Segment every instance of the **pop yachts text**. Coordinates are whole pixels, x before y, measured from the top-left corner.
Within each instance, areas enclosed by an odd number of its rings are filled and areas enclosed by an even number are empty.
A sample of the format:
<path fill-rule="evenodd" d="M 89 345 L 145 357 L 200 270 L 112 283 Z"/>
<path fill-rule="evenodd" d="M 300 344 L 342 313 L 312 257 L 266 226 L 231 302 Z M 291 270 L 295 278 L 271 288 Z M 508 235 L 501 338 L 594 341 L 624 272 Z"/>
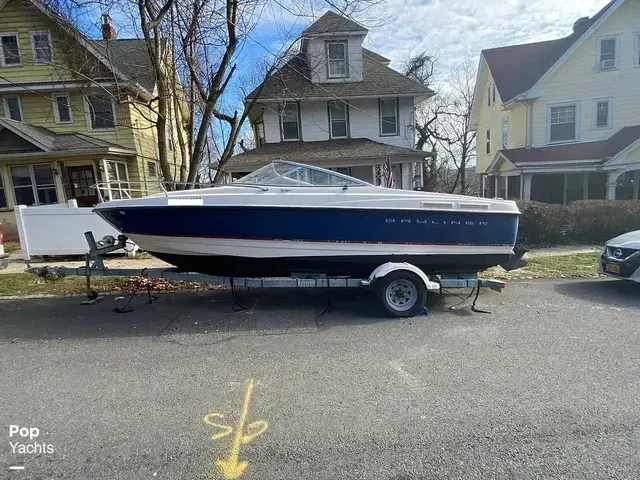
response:
<path fill-rule="evenodd" d="M 13 442 L 9 441 L 13 454 L 54 454 L 54 448 L 52 444 L 48 444 L 43 442 L 23 443 L 17 441 Z"/>

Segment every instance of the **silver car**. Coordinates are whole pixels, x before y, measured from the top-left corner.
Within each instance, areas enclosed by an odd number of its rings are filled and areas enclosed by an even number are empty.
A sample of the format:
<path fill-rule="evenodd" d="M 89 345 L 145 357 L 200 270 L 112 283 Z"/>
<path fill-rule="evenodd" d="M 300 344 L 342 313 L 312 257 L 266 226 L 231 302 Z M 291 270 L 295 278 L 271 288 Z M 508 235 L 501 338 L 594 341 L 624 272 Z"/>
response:
<path fill-rule="evenodd" d="M 616 237 L 606 242 L 605 247 L 600 258 L 600 273 L 617 278 L 635 281 L 640 283 L 640 230 L 636 230 Z"/>

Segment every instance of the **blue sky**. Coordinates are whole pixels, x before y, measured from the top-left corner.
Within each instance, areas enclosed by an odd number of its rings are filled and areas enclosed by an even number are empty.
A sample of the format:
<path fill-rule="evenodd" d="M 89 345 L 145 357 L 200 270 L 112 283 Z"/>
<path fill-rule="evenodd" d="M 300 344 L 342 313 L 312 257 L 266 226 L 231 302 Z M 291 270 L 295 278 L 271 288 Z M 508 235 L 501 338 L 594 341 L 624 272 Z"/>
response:
<path fill-rule="evenodd" d="M 476 0 L 385 0 L 366 8 L 359 7 L 352 17 L 370 29 L 364 45 L 392 59 L 392 66 L 399 68 L 406 58 L 426 50 L 429 54 L 440 57 L 442 71 L 468 56 L 477 58 L 481 49 L 557 38 L 569 34 L 573 23 L 579 16 L 591 16 L 606 4 L 607 0 Z M 254 15 L 260 18 L 250 31 L 250 37 L 237 54 L 238 76 L 235 86 L 248 88 L 248 79 L 261 59 L 280 50 L 283 44 L 289 44 L 309 24 L 324 13 L 329 6 L 322 0 L 265 0 Z M 120 37 L 136 36 L 136 30 L 130 17 L 115 9 L 111 12 L 114 25 Z M 82 17 L 83 28 L 92 36 L 99 36 L 99 17 L 101 10 L 99 6 L 92 6 L 89 15 Z"/>
<path fill-rule="evenodd" d="M 450 67 L 470 56 L 476 61 L 482 49 L 558 38 L 570 34 L 573 21 L 582 16 L 591 16 L 606 4 L 606 0 L 475 0 L 382 0 L 368 8 L 359 8 L 351 17 L 368 28 L 369 33 L 365 41 L 365 46 L 391 59 L 393 67 L 400 69 L 404 60 L 423 51 L 440 58 L 440 75 L 445 78 Z M 242 99 L 255 85 L 260 62 L 292 42 L 306 26 L 325 12 L 329 6 L 322 0 L 265 0 L 254 14 L 255 22 L 246 41 L 238 51 L 235 59 L 238 70 L 224 98 L 224 106 L 227 112 L 239 107 Z M 112 10 L 113 23 L 120 38 L 136 36 L 137 26 L 131 16 L 121 11 Z M 100 37 L 100 7 L 92 6 L 81 19 L 81 27 L 91 36 Z"/>

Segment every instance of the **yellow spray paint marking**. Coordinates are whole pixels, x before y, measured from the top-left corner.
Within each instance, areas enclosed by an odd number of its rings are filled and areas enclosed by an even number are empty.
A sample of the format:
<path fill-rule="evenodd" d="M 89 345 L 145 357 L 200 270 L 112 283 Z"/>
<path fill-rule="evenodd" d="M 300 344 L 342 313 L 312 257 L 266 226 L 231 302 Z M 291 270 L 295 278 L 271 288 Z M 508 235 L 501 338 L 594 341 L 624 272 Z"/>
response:
<path fill-rule="evenodd" d="M 239 478 L 243 473 L 248 464 L 246 461 L 239 461 L 240 446 L 246 444 L 266 431 L 268 427 L 267 421 L 261 420 L 256 421 L 246 424 L 247 420 L 250 402 L 254 386 L 254 379 L 250 379 L 247 388 L 238 424 L 235 429 L 231 426 L 217 422 L 224 419 L 224 415 L 220 413 L 211 413 L 206 415 L 203 420 L 207 424 L 220 430 L 211 437 L 214 440 L 223 438 L 236 431 L 230 446 L 230 454 L 227 458 L 218 460 L 216 465 L 222 472 L 226 480 Z"/>

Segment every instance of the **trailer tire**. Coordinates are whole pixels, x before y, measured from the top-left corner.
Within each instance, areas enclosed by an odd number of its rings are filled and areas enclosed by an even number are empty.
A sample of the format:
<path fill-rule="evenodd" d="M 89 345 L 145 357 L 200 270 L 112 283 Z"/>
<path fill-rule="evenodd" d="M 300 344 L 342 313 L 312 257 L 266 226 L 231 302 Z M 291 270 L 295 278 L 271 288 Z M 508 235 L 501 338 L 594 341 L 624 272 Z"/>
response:
<path fill-rule="evenodd" d="M 395 317 L 411 317 L 416 315 L 421 311 L 427 300 L 427 290 L 423 280 L 416 274 L 410 271 L 404 270 L 400 270 L 391 272 L 383 277 L 379 278 L 374 284 L 376 297 L 381 304 L 385 311 Z"/>

